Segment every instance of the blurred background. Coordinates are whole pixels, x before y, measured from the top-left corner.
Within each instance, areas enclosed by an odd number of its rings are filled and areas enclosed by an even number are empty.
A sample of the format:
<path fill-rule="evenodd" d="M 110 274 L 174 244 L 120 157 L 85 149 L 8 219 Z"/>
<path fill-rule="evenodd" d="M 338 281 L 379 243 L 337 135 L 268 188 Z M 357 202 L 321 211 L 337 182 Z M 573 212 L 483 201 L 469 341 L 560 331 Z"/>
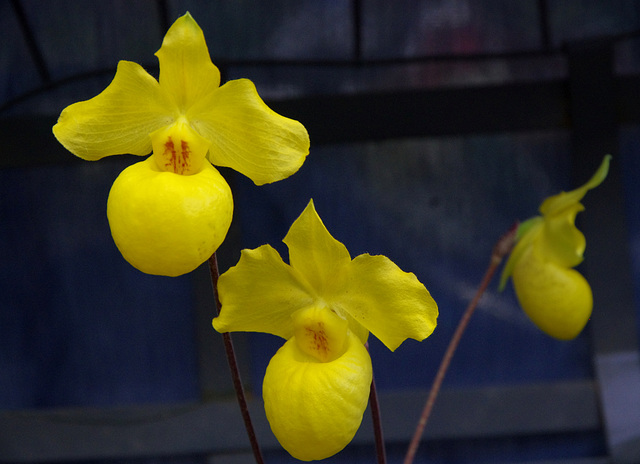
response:
<path fill-rule="evenodd" d="M 188 10 L 204 31 L 211 56 L 226 80 L 248 77 L 273 109 L 308 126 L 311 152 L 302 169 L 288 180 L 260 187 L 230 170 L 221 170 L 232 186 L 236 206 L 232 229 L 218 256 L 222 272 L 237 262 L 241 250 L 269 243 L 286 256 L 281 239 L 311 198 L 330 232 L 356 254 L 383 254 L 422 280 L 440 306 L 437 331 L 423 342 L 407 341 L 393 354 L 372 337 L 370 344 L 391 463 L 401 462 L 435 372 L 460 317 L 484 274 L 494 242 L 516 221 L 532 217 L 545 197 L 583 184 L 608 152 L 613 154 L 612 171 L 603 185 L 586 196 L 578 224 L 588 238 L 585 261 L 579 268 L 593 285 L 595 304 L 593 319 L 577 340 L 555 341 L 537 330 L 519 308 L 510 285 L 500 294 L 495 280 L 483 298 L 455 356 L 417 458 L 417 463 L 640 463 L 640 369 L 637 337 L 640 311 L 640 3 L 633 0 L 294 0 L 248 1 L 162 0 L 72 1 L 0 0 L 0 427 L 0 462 L 234 463 L 253 462 L 232 389 L 219 335 L 209 326 L 214 313 L 207 265 L 179 279 L 144 275 L 125 262 L 112 242 L 106 218 L 106 198 L 116 176 L 138 159 L 127 155 L 86 163 L 62 149 L 50 132 L 63 107 L 95 96 L 111 82 L 118 60 L 136 61 L 157 77 L 156 52 L 169 25 Z M 294 462 L 272 437 L 260 403 L 261 381 L 269 360 L 283 341 L 272 336 L 239 334 L 234 337 L 259 436 L 268 462 Z M 375 463 L 369 412 L 354 442 L 327 463 Z"/>

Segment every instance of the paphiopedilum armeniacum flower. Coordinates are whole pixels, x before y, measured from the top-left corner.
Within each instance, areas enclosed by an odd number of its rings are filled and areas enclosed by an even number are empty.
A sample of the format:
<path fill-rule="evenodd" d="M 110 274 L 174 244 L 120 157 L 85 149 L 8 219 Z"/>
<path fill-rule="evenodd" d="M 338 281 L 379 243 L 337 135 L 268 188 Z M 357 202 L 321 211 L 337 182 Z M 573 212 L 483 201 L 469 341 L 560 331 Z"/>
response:
<path fill-rule="evenodd" d="M 295 458 L 306 461 L 324 459 L 342 450 L 352 439 L 360 425 L 367 404 L 372 378 L 371 360 L 365 345 L 370 331 L 392 351 L 408 338 L 423 340 L 435 329 L 438 310 L 436 304 L 423 284 L 411 273 L 404 272 L 387 257 L 364 254 L 352 259 L 346 247 L 330 235 L 317 213 L 312 200 L 291 227 L 284 240 L 288 248 L 290 264 L 284 263 L 277 251 L 267 244 L 253 250 L 243 250 L 238 264 L 219 277 L 218 288 L 221 304 L 220 316 L 213 320 L 213 327 L 220 332 L 237 331 L 263 332 L 279 336 L 287 340 L 270 361 L 263 383 L 263 395 L 266 414 L 274 434 L 285 449 Z"/>
<path fill-rule="evenodd" d="M 160 68 L 158 81 L 136 63 L 121 60 L 112 83 L 100 94 L 89 100 L 73 104 L 63 110 L 53 130 L 55 136 L 69 151 L 86 160 L 96 160 L 116 154 L 152 155 L 145 160 L 125 169 L 115 181 L 109 195 L 107 213 L 114 241 L 127 261 L 145 273 L 174 276 L 189 272 L 208 259 L 224 240 L 232 219 L 233 201 L 229 186 L 212 164 L 231 168 L 245 175 L 259 185 L 284 179 L 299 169 L 308 153 L 309 141 L 306 129 L 299 122 L 276 114 L 259 97 L 252 82 L 246 79 L 231 80 L 220 87 L 220 72 L 211 60 L 202 30 L 188 12 L 176 21 L 167 32 L 157 56 Z"/>
<path fill-rule="evenodd" d="M 502 273 L 500 285 L 501 291 L 511 275 L 518 300 L 526 314 L 542 331 L 555 338 L 565 340 L 573 339 L 580 333 L 588 321 L 593 307 L 593 298 L 590 286 L 586 279 L 573 268 L 582 262 L 586 244 L 586 238 L 575 225 L 576 214 L 585 209 L 580 202 L 587 192 L 601 184 L 607 175 L 611 156 L 607 155 L 592 178 L 581 187 L 569 192 L 562 192 L 544 200 L 539 209 L 541 216 L 536 216 L 522 223 L 518 228 L 516 243 Z"/>

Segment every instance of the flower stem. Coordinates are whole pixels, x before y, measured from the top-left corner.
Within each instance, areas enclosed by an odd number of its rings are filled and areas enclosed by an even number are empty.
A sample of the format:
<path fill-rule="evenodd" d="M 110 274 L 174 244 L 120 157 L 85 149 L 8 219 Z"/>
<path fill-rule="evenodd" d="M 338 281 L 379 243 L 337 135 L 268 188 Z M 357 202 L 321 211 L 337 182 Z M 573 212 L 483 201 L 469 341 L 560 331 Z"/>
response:
<path fill-rule="evenodd" d="M 264 464 L 264 460 L 262 454 L 253 426 L 239 370 L 231 335 L 227 332 L 222 334 L 223 339 L 228 362 L 230 368 L 238 402 L 240 407 L 245 426 L 251 445 L 255 460 L 257 464 Z M 220 314 L 221 306 L 218 294 L 217 283 L 218 285 L 219 272 L 216 252 L 208 260 L 212 284 L 215 298 L 216 316 Z"/>
<path fill-rule="evenodd" d="M 503 235 L 499 239 L 493 249 L 489 264 L 482 281 L 475 294 L 462 316 L 446 350 L 436 375 L 417 426 L 409 446 L 403 464 L 412 464 L 421 440 L 424 429 L 427 423 L 449 366 L 463 334 L 482 296 L 487 288 L 503 259 L 511 250 L 515 243 L 518 224 L 516 223 Z"/>
<path fill-rule="evenodd" d="M 385 448 L 383 431 L 382 427 L 380 410 L 375 380 L 372 376 L 372 380 L 370 390 L 370 399 L 369 399 L 373 425 L 375 438 L 377 462 L 379 464 L 386 464 L 386 450 Z M 368 343 L 365 344 L 368 351 Z"/>

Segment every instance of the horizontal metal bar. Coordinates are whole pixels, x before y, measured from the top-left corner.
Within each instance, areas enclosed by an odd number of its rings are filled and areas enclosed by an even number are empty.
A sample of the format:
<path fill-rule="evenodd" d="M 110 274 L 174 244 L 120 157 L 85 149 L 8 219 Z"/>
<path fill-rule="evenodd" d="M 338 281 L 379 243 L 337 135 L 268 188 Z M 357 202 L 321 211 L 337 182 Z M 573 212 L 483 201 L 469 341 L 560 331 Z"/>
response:
<path fill-rule="evenodd" d="M 571 124 L 566 80 L 493 86 L 467 87 L 344 95 L 321 96 L 268 102 L 273 109 L 289 117 L 302 121 L 308 129 L 313 145 L 380 140 L 407 137 L 461 136 L 478 133 L 533 131 L 567 129 Z M 4 148 L 0 158 L 0 168 L 71 162 L 77 160 L 54 139 L 51 129 L 56 120 L 55 116 L 20 117 L 0 119 L 0 137 Z M 640 76 L 627 76 L 616 78 L 616 104 L 619 123 L 640 122 Z"/>
<path fill-rule="evenodd" d="M 250 448 L 236 402 L 211 402 L 200 404 L 133 407 L 129 408 L 40 411 L 12 411 L 0 413 L 0 462 L 44 462 L 83 459 L 130 458 L 169 455 L 208 454 L 239 452 Z M 556 433 L 597 431 L 600 427 L 596 393 L 592 382 L 578 382 L 443 390 L 440 396 L 425 434 L 426 440 L 519 436 Z M 408 442 L 417 423 L 419 414 L 427 395 L 426 391 L 389 392 L 380 396 L 385 437 L 388 442 Z M 259 442 L 265 450 L 279 447 L 269 428 L 260 401 L 252 400 L 250 407 Z M 368 445 L 373 443 L 372 425 L 368 413 L 353 443 Z"/>
<path fill-rule="evenodd" d="M 498 86 L 466 87 L 367 94 L 321 96 L 281 102 L 273 102 L 272 106 L 276 111 L 303 122 L 308 129 L 313 144 L 377 140 L 402 137 L 442 136 L 478 133 L 560 129 L 568 126 L 568 111 L 565 86 L 561 81 Z"/>

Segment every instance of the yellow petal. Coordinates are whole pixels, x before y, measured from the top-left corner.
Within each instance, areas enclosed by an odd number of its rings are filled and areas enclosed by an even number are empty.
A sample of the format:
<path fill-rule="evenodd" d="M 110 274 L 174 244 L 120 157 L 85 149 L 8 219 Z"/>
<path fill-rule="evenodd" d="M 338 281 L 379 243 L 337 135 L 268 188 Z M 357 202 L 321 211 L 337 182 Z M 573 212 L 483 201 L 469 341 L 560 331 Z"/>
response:
<path fill-rule="evenodd" d="M 166 94 L 171 96 L 173 102 L 182 113 L 192 105 L 217 89 L 220 83 L 220 73 L 216 66 L 212 63 L 202 30 L 189 13 L 187 13 L 174 22 L 165 35 L 161 48 L 156 54 L 159 60 L 160 70 L 159 83 Z"/>
<path fill-rule="evenodd" d="M 291 315 L 299 309 L 309 306 L 314 300 L 309 288 L 297 271 L 282 261 L 277 251 L 267 244 L 253 250 L 243 250 L 238 264 L 220 276 L 218 283 L 218 289 L 222 307 L 219 317 L 213 319 L 213 326 L 218 332 L 241 331 L 270 333 L 287 339 L 293 336 L 294 330 Z"/>
<path fill-rule="evenodd" d="M 575 338 L 582 330 L 588 321 L 592 311 L 593 303 L 592 293 L 589 285 L 582 275 L 573 269 L 568 269 L 546 260 L 538 251 L 534 243 L 526 249 L 514 268 L 512 277 L 516 293 L 521 306 L 530 319 L 544 332 L 557 339 L 567 340 Z"/>
<path fill-rule="evenodd" d="M 570 192 L 563 192 L 547 199 L 542 203 L 540 210 L 544 218 L 544 227 L 540 236 L 538 252 L 544 255 L 544 259 L 552 261 L 561 266 L 568 267 L 573 267 L 582 262 L 586 243 L 585 236 L 575 227 L 575 218 L 577 213 L 585 209 L 580 201 L 588 191 L 600 185 L 607 175 L 611 156 L 607 154 L 593 177 L 581 187 Z"/>
<path fill-rule="evenodd" d="M 309 151 L 309 137 L 303 125 L 297 121 L 280 116 L 268 107 L 258 95 L 252 82 L 246 79 L 232 80 L 197 102 L 187 111 L 187 117 L 197 132 L 212 142 L 209 158 L 213 165 L 229 167 L 247 176 L 257 185 L 274 182 L 285 178 L 296 172 L 302 165 Z"/>
<path fill-rule="evenodd" d="M 233 203 L 231 191 L 225 180 L 214 167 L 207 162 L 199 173 L 187 176 L 161 171 L 157 166 L 153 158 L 149 157 L 145 160 L 128 167 L 118 176 L 111 189 L 107 204 L 107 214 L 113 238 L 124 258 L 135 267 L 145 273 L 160 275 L 175 276 L 190 272 L 208 259 L 224 240 L 232 219 Z"/>
<path fill-rule="evenodd" d="M 332 362 L 321 362 L 300 350 L 294 338 L 287 341 L 271 360 L 266 372 L 263 385 L 263 396 L 266 415 L 274 434 L 281 444 L 294 458 L 305 461 L 325 459 L 339 452 L 352 440 L 360 425 L 367 405 L 372 377 L 371 361 L 368 353 L 361 342 L 353 335 L 349 333 L 347 350 L 342 356 Z"/>
<path fill-rule="evenodd" d="M 437 305 L 426 288 L 413 273 L 404 272 L 394 263 L 385 256 L 360 255 L 350 263 L 344 277 L 343 285 L 334 293 L 325 297 L 330 307 L 342 315 L 348 315 L 372 333 L 393 351 L 408 337 L 421 341 L 430 335 L 435 328 L 438 314 Z"/>
<path fill-rule="evenodd" d="M 292 225 L 284 240 L 289 250 L 289 259 L 291 266 L 301 273 L 319 294 L 323 295 L 329 290 L 328 286 L 343 280 L 342 274 L 351 261 L 349 253 L 344 245 L 331 236 L 316 211 L 312 199 L 305 209 Z"/>
<path fill-rule="evenodd" d="M 186 119 L 182 117 L 170 126 L 164 127 L 152 133 L 151 137 L 153 149 L 153 157 L 157 165 L 161 170 L 183 175 L 189 175 L 199 173 L 205 163 L 210 164 L 206 159 L 206 156 L 210 142 L 202 137 L 191 129 Z"/>
<path fill-rule="evenodd" d="M 540 216 L 536 216 L 526 221 L 522 222 L 519 226 L 517 232 L 517 242 L 510 254 L 501 274 L 499 286 L 499 291 L 503 291 L 508 279 L 513 274 L 513 269 L 521 257 L 523 253 L 527 250 L 534 238 L 538 236 L 544 224 L 544 219 Z"/>
<path fill-rule="evenodd" d="M 578 212 L 583 211 L 585 207 L 580 203 L 575 203 L 552 215 L 544 216 L 544 224 L 539 239 L 538 246 L 540 247 L 539 252 L 544 255 L 546 259 L 564 267 L 574 267 L 581 263 L 583 259 L 583 255 L 586 245 L 586 240 L 582 232 L 578 230 L 575 224 L 575 218 Z"/>
<path fill-rule="evenodd" d="M 63 146 L 76 155 L 87 160 L 96 160 L 109 155 L 125 154 L 144 155 L 151 153 L 151 141 L 149 134 L 173 121 L 174 109 L 161 91 L 157 81 L 140 66 L 134 62 L 121 61 L 118 65 L 117 71 L 113 81 L 102 93 L 89 100 L 73 104 L 63 110 L 53 130 L 55 136 Z"/>
<path fill-rule="evenodd" d="M 595 188 L 603 182 L 608 173 L 611 155 L 606 155 L 598 169 L 594 174 L 591 179 L 582 186 L 569 192 L 562 192 L 554 196 L 548 198 L 544 200 L 539 209 L 541 214 L 545 215 L 552 215 L 557 214 L 564 209 L 580 201 L 586 194 L 589 190 Z"/>

